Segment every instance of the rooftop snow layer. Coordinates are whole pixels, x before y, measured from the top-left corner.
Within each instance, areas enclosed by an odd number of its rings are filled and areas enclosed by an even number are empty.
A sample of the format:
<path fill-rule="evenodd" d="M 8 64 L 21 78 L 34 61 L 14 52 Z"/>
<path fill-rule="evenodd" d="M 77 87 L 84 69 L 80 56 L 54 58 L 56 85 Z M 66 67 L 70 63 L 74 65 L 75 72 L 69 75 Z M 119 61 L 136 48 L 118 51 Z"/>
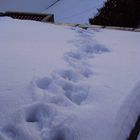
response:
<path fill-rule="evenodd" d="M 85 30 L 78 28 L 54 25 L 30 21 L 25 21 L 15 20 L 8 18 L 0 18 L 0 43 L 0 102 L 0 140 L 61 140 L 105 140 L 126 140 L 135 123 L 140 112 L 140 47 L 139 48 L 140 40 L 140 34 L 136 32 L 131 32 L 110 30 L 92 29 Z"/>

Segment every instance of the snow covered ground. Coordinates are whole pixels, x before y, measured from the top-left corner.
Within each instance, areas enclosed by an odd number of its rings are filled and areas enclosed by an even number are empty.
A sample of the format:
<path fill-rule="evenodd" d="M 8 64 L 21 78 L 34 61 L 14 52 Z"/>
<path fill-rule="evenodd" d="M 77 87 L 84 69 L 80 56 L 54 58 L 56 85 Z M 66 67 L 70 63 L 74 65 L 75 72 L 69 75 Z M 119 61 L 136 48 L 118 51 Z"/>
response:
<path fill-rule="evenodd" d="M 97 12 L 97 8 L 99 8 L 103 5 L 103 1 L 105 0 L 61 0 L 57 2 L 57 0 L 40 0 L 36 1 L 32 0 L 23 0 L 25 1 L 19 0 L 4 0 L 0 1 L 0 11 L 19 11 L 30 12 L 49 13 L 53 13 L 55 17 L 55 21 L 57 22 L 76 23 L 88 23 L 89 18 L 93 17 Z M 50 5 L 55 4 L 52 6 Z"/>
<path fill-rule="evenodd" d="M 140 46 L 140 34 L 137 32 L 131 32 L 110 30 L 92 29 L 85 30 L 78 28 L 62 26 L 58 26 L 50 24 L 42 23 L 31 21 L 25 21 L 15 20 L 8 18 L 0 18 L 0 97 L 0 140 L 94 140 L 126 140 L 136 121 L 140 113 Z"/>

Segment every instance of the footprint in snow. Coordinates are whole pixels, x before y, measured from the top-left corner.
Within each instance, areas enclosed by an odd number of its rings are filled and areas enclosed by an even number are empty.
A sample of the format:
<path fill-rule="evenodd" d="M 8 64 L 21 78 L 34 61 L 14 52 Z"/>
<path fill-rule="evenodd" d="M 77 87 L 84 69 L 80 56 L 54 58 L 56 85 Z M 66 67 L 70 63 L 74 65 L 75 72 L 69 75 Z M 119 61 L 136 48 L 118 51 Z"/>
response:
<path fill-rule="evenodd" d="M 71 69 L 72 70 L 68 69 L 66 70 L 62 70 L 56 71 L 54 72 L 56 73 L 52 74 L 52 78 L 48 78 L 46 77 L 37 79 L 35 83 L 36 88 L 40 89 L 44 95 L 41 97 L 44 98 L 46 97 L 46 101 L 49 102 L 57 104 L 60 104 L 61 101 L 61 105 L 70 105 L 74 104 L 79 105 L 86 100 L 88 93 L 88 89 L 84 86 L 80 86 L 82 85 L 78 84 L 79 80 L 83 79 L 83 75 L 82 75 L 75 71 Z M 35 91 L 34 93 L 36 94 Z"/>
<path fill-rule="evenodd" d="M 48 89 L 49 89 L 50 84 L 51 86 L 52 80 L 52 79 L 48 77 L 44 77 L 42 78 L 38 78 L 36 81 L 36 85 L 41 89 L 45 89 L 43 90 Z"/>
<path fill-rule="evenodd" d="M 18 111 L 14 114 L 15 116 L 12 122 L 7 125 L 2 129 L 2 133 L 0 133 L 0 140 L 73 140 L 79 140 L 79 139 L 76 132 L 75 132 L 74 128 L 66 124 L 71 124 L 71 120 L 72 122 L 74 118 L 70 117 L 69 116 L 68 114 L 64 116 L 63 113 L 64 112 L 58 112 L 54 105 L 50 104 L 40 103 L 36 103 L 25 107 Z"/>
<path fill-rule="evenodd" d="M 92 68 L 91 70 L 91 66 L 88 62 L 87 64 L 88 61 L 87 58 L 82 57 L 81 59 L 75 59 L 75 55 L 73 58 L 73 54 L 71 55 L 70 53 L 70 56 L 66 55 L 65 56 L 64 58 L 67 63 L 81 75 L 81 77 L 86 78 L 91 77 L 89 76 L 93 75 Z M 83 55 L 84 55 L 83 53 L 80 57 Z"/>
<path fill-rule="evenodd" d="M 64 70 L 59 70 L 55 72 L 59 75 L 59 77 L 68 81 L 77 82 L 82 78 L 80 74 L 78 72 L 71 69 L 68 69 Z"/>
<path fill-rule="evenodd" d="M 64 79 L 59 79 L 57 82 L 57 83 L 63 90 L 63 92 L 66 98 L 68 99 L 73 103 L 77 105 L 81 105 L 86 99 L 88 95 L 88 87 L 84 86 L 86 85 L 81 85 L 81 84 L 70 81 L 68 81 Z"/>
<path fill-rule="evenodd" d="M 3 136 L 1 140 L 41 140 L 39 136 L 37 131 L 32 127 L 27 126 L 29 125 L 21 124 L 18 124 L 14 125 L 7 125 L 2 131 L 3 135 L 2 133 Z"/>
<path fill-rule="evenodd" d="M 52 123 L 55 116 L 56 111 L 55 110 L 54 106 L 47 104 L 40 103 L 36 103 L 25 107 L 18 111 L 14 114 L 15 116 L 12 122 L 5 126 L 2 130 L 2 134 L 0 134 L 0 138 L 4 138 L 2 139 L 0 139 L 1 140 L 42 140 L 42 138 L 40 136 L 40 132 L 41 132 L 43 128 L 47 128 L 51 127 L 51 123 Z"/>
<path fill-rule="evenodd" d="M 81 61 L 82 58 L 83 60 L 83 55 L 80 51 L 76 51 L 74 52 L 69 52 L 65 54 L 65 57 L 73 59 L 74 62 L 76 60 Z"/>
<path fill-rule="evenodd" d="M 109 52 L 109 50 L 104 46 L 100 44 L 93 44 L 95 45 L 91 44 L 89 44 L 81 46 L 81 51 L 86 54 L 88 55 L 86 56 L 91 56 L 93 54 L 101 54 L 107 52 Z"/>
<path fill-rule="evenodd" d="M 56 71 L 54 75 L 53 76 L 55 80 L 55 84 L 57 84 L 63 91 L 64 96 L 72 102 L 73 104 L 80 105 L 85 101 L 88 95 L 88 87 L 85 85 L 83 85 L 79 83 L 85 76 L 78 71 L 78 73 L 75 69 L 75 71 L 71 69 L 66 69 L 68 70 L 62 70 Z"/>
<path fill-rule="evenodd" d="M 57 128 L 56 129 L 55 135 L 53 136 L 52 140 L 80 140 L 78 132 L 74 131 L 76 130 L 70 126 L 68 126 L 64 124 L 65 125 L 60 126 Z"/>

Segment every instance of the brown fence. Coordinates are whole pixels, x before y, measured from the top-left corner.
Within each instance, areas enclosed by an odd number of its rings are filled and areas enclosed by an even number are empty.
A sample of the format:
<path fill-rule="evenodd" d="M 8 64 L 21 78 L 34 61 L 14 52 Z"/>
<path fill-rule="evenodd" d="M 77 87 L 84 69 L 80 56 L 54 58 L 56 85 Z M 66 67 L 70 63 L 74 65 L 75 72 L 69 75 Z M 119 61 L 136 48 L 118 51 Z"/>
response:
<path fill-rule="evenodd" d="M 1 11 L 0 16 L 7 16 L 15 19 L 28 20 L 32 20 L 45 22 L 49 22 L 54 23 L 54 15 L 52 14 L 46 14 L 32 13 L 18 12 L 13 12 L 9 11 L 7 12 L 2 12 Z"/>

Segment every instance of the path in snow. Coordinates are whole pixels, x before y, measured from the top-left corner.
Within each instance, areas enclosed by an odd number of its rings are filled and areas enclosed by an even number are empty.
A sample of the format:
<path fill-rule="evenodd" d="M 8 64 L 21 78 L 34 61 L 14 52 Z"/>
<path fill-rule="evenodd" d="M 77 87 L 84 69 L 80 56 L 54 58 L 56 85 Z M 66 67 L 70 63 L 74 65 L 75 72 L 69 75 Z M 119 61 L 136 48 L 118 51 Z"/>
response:
<path fill-rule="evenodd" d="M 68 43 L 72 43 L 74 47 L 71 50 L 71 51 L 64 54 L 64 59 L 68 65 L 68 69 L 61 69 L 53 71 L 51 75 L 40 78 L 33 79 L 31 83 L 31 87 L 33 91 L 32 95 L 33 99 L 33 103 L 22 108 L 17 111 L 14 115 L 14 120 L 8 123 L 5 127 L 1 129 L 0 139 L 3 140 L 63 140 L 78 140 L 82 139 L 78 133 L 75 127 L 70 124 L 75 118 L 75 111 L 80 108 L 87 104 L 86 100 L 88 96 L 90 87 L 86 82 L 88 78 L 94 75 L 94 71 L 92 71 L 92 67 L 88 61 L 94 58 L 95 54 L 101 54 L 110 51 L 106 47 L 100 44 L 92 38 L 93 32 L 77 28 L 70 28 L 77 32 L 78 40 L 72 40 Z"/>

